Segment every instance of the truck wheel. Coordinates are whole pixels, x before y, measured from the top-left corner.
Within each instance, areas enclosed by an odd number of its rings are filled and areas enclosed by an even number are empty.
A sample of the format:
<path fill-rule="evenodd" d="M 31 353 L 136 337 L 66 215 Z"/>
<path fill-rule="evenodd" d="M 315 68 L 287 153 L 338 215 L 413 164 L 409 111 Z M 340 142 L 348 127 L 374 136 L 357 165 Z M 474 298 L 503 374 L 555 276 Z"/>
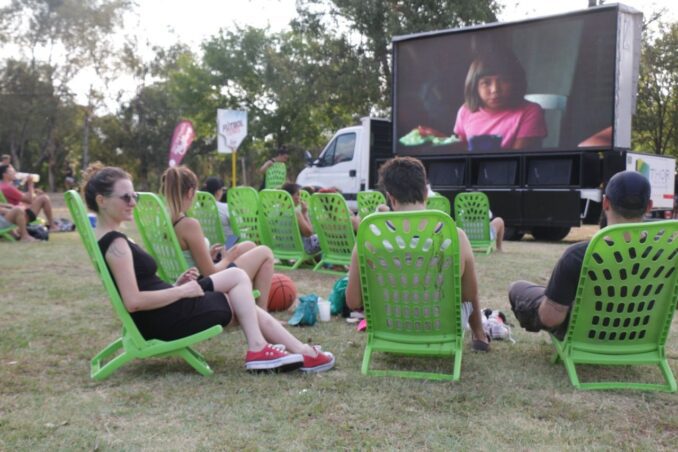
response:
<path fill-rule="evenodd" d="M 523 238 L 524 234 L 525 233 L 521 231 L 517 228 L 513 227 L 507 227 L 509 226 L 505 227 L 504 240 L 513 241 L 519 241 Z"/>
<path fill-rule="evenodd" d="M 570 231 L 571 227 L 534 227 L 532 230 L 532 234 L 536 240 L 545 241 L 559 241 L 566 237 Z"/>

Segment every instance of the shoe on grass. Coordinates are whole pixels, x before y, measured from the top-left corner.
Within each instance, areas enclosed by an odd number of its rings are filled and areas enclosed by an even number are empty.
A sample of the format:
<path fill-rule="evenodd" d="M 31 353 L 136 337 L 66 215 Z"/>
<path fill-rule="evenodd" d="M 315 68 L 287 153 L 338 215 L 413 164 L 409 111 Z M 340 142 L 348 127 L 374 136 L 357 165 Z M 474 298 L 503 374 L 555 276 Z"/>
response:
<path fill-rule="evenodd" d="M 331 352 L 323 352 L 318 345 L 312 347 L 317 351 L 317 356 L 313 357 L 307 355 L 303 355 L 303 365 L 300 369 L 302 372 L 315 373 L 327 371 L 334 367 L 335 362 L 335 358 Z"/>
<path fill-rule="evenodd" d="M 248 351 L 246 357 L 246 369 L 249 371 L 289 371 L 300 368 L 304 364 L 305 358 L 300 354 L 293 354 L 286 352 L 284 346 L 267 344 L 260 350 L 255 352 Z"/>

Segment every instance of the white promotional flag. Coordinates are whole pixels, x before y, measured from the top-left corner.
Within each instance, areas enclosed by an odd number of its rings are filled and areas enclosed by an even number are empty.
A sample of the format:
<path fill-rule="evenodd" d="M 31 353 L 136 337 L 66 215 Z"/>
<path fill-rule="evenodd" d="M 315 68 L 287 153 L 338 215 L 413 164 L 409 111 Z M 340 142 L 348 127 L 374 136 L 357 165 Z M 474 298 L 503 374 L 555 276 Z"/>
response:
<path fill-rule="evenodd" d="M 236 150 L 247 135 L 247 112 L 234 110 L 218 109 L 217 116 L 217 121 L 218 153 L 231 153 Z"/>

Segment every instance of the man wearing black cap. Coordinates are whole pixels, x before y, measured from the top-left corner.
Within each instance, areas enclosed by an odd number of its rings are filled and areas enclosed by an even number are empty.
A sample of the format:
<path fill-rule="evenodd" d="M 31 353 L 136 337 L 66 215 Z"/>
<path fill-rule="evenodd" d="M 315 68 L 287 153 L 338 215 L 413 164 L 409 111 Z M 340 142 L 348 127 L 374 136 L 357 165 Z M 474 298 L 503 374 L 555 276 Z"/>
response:
<path fill-rule="evenodd" d="M 265 183 L 266 173 L 269 168 L 275 163 L 279 162 L 284 164 L 288 161 L 289 155 L 289 151 L 286 146 L 282 145 L 277 151 L 277 155 L 274 157 L 268 160 L 259 168 L 258 172 L 264 176 L 264 180 L 263 180 L 260 188 L 262 189 L 265 188 Z"/>
<path fill-rule="evenodd" d="M 543 287 L 527 281 L 517 281 L 511 284 L 508 294 L 512 309 L 521 326 L 528 331 L 535 332 L 542 330 L 549 331 L 562 340 L 567 330 L 570 308 L 575 298 L 583 261 L 589 241 L 575 244 L 568 248 L 558 261 L 552 273 L 547 286 Z M 625 171 L 616 174 L 611 178 L 606 188 L 602 206 L 608 225 L 641 222 L 644 215 L 650 211 L 652 207 L 650 182 L 642 174 L 632 171 Z"/>

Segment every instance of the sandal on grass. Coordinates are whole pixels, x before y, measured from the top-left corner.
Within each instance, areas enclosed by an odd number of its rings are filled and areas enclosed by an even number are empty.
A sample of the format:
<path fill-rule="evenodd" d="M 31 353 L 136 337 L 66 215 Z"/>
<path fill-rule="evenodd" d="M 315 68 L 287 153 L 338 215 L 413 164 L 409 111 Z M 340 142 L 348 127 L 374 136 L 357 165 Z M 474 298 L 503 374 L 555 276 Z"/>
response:
<path fill-rule="evenodd" d="M 475 339 L 472 335 L 472 350 L 474 351 L 485 352 L 489 352 L 490 350 L 490 343 L 491 339 L 489 335 L 485 335 L 486 342 L 479 339 Z"/>

